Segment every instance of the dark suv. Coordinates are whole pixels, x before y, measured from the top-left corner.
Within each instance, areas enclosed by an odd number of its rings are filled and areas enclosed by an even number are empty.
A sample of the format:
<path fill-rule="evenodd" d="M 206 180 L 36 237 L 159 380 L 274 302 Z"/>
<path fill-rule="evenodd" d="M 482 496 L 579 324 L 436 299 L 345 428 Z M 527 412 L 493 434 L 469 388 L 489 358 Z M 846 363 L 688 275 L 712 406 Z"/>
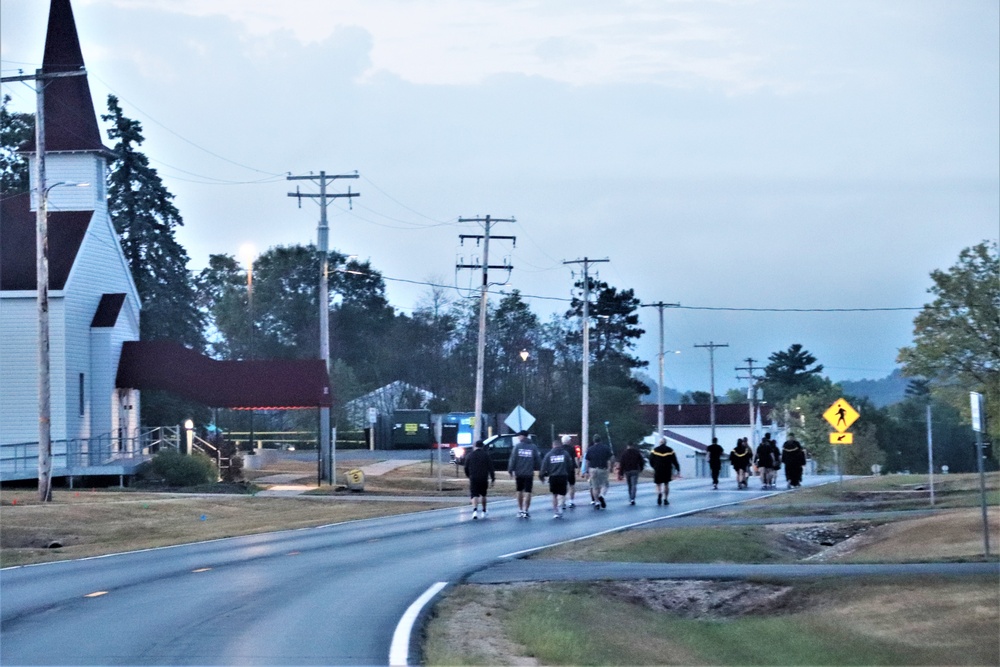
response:
<path fill-rule="evenodd" d="M 496 472 L 506 472 L 509 458 L 517 438 L 516 434 L 509 433 L 491 436 L 484 441 L 484 446 L 488 452 Z M 456 446 L 451 449 L 451 461 L 457 465 L 464 465 L 466 453 L 472 450 L 472 446 Z M 528 441 L 538 445 L 542 458 L 550 448 L 540 446 L 537 440 L 533 435 L 528 435 Z"/>

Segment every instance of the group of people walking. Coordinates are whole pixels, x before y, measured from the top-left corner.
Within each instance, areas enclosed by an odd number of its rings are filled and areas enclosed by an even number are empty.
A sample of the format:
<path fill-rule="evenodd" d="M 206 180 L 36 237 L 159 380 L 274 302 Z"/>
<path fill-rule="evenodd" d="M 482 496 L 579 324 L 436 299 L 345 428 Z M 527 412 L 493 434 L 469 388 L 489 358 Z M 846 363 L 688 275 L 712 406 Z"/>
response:
<path fill-rule="evenodd" d="M 749 480 L 755 470 L 761 477 L 761 489 L 776 489 L 778 472 L 784 464 L 787 485 L 789 489 L 800 487 L 804 467 L 806 463 L 806 453 L 803 447 L 794 437 L 793 433 L 789 432 L 787 440 L 780 449 L 769 433 L 765 433 L 764 438 L 755 453 L 749 445 L 746 438 L 738 439 L 735 447 L 729 452 L 729 461 L 735 472 L 738 490 L 748 488 Z M 714 490 L 718 488 L 724 450 L 718 443 L 716 438 L 712 438 L 712 444 L 708 446 L 707 450 Z"/>
<path fill-rule="evenodd" d="M 547 481 L 552 500 L 553 519 L 562 519 L 564 509 L 575 508 L 575 490 L 577 469 L 588 481 L 592 509 L 601 511 L 607 507 L 606 495 L 610 484 L 610 475 L 615 466 L 615 457 L 611 447 L 596 434 L 579 467 L 570 436 L 555 439 L 550 450 L 543 456 L 537 446 L 529 440 L 527 431 L 520 431 L 517 436 L 508 461 L 507 472 L 515 482 L 519 518 L 529 518 L 535 471 L 543 484 Z M 469 480 L 470 499 L 473 509 L 472 519 L 487 518 L 487 495 L 489 487 L 495 483 L 496 471 L 482 440 L 477 442 L 465 459 L 465 473 Z M 680 474 L 680 466 L 674 451 L 663 438 L 660 444 L 651 451 L 649 461 L 654 473 L 654 482 L 657 486 L 657 505 L 668 505 L 669 484 L 675 471 Z M 634 444 L 630 444 L 623 453 L 617 468 L 619 478 L 627 482 L 630 505 L 635 505 L 639 474 L 645 469 L 646 459 Z"/>
<path fill-rule="evenodd" d="M 552 501 L 553 518 L 562 519 L 564 509 L 575 508 L 576 474 L 578 470 L 588 481 L 592 509 L 602 510 L 607 507 L 606 497 L 612 470 L 617 469 L 618 479 L 627 482 L 629 505 L 635 505 L 639 477 L 645 468 L 647 460 L 634 443 L 627 446 L 615 468 L 615 457 L 611 447 L 596 435 L 579 465 L 569 435 L 555 439 L 550 450 L 543 456 L 537 446 L 529 440 L 527 431 L 520 431 L 508 460 L 507 472 L 515 482 L 519 518 L 529 518 L 534 478 L 537 470 L 540 482 L 547 482 Z M 748 488 L 749 479 L 755 470 L 761 477 L 761 489 L 776 489 L 778 471 L 784 466 L 788 489 L 800 487 L 807 454 L 791 432 L 781 449 L 767 432 L 755 453 L 745 438 L 741 438 L 729 453 L 729 461 L 735 471 L 738 489 Z M 473 509 L 472 519 L 487 518 L 487 491 L 495 482 L 496 471 L 482 440 L 477 442 L 465 460 L 465 473 L 469 480 L 470 499 Z M 669 505 L 669 485 L 676 473 L 679 477 L 681 469 L 676 452 L 661 438 L 660 443 L 650 451 L 648 459 L 657 489 L 657 506 Z M 720 472 L 725 451 L 714 437 L 706 450 L 714 489 L 718 489 Z"/>

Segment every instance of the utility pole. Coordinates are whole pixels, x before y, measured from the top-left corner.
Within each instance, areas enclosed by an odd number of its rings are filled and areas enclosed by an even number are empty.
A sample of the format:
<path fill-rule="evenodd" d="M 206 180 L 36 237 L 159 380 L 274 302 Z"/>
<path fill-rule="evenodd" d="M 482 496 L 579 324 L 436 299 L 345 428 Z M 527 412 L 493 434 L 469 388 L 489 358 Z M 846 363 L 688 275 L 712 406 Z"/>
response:
<path fill-rule="evenodd" d="M 711 341 L 707 344 L 695 344 L 694 348 L 705 348 L 709 349 L 710 359 L 710 412 L 711 438 L 714 440 L 716 436 L 715 394 L 714 383 L 714 348 L 728 347 L 728 344 L 716 344 Z"/>
<path fill-rule="evenodd" d="M 589 444 L 589 355 L 589 264 L 609 262 L 609 258 L 599 259 L 592 259 L 585 257 L 583 259 L 564 261 L 563 264 L 583 264 L 582 340 L 583 349 L 582 382 L 582 413 L 581 436 L 582 455 L 586 454 Z"/>
<path fill-rule="evenodd" d="M 667 307 L 679 307 L 680 303 L 673 303 L 669 304 L 662 302 L 647 304 L 641 304 L 641 307 L 655 307 L 658 309 L 659 323 L 659 347 L 658 358 L 659 372 L 657 398 L 657 434 L 654 446 L 658 446 L 660 438 L 663 438 L 664 422 L 663 391 L 664 377 L 664 319 L 663 310 Z"/>
<path fill-rule="evenodd" d="M 357 173 L 344 175 L 327 175 L 323 170 L 318 175 L 288 176 L 286 180 L 308 180 L 319 183 L 320 193 L 300 193 L 298 186 L 295 193 L 288 193 L 288 197 L 297 197 L 300 209 L 302 198 L 318 198 L 320 206 L 320 219 L 317 232 L 317 250 L 320 256 L 319 297 L 319 313 L 320 357 L 325 363 L 328 376 L 330 371 L 329 311 L 328 277 L 329 269 L 329 229 L 327 221 L 327 204 L 329 199 L 348 198 L 348 202 L 361 194 L 351 192 L 349 187 L 346 194 L 331 194 L 327 192 L 327 183 L 339 179 L 355 179 L 359 177 Z M 319 432 L 320 477 L 335 486 L 335 464 L 331 441 L 330 407 L 320 407 Z"/>
<path fill-rule="evenodd" d="M 49 300 L 48 296 L 49 278 L 47 220 L 47 201 L 50 188 L 46 184 L 45 147 L 44 90 L 48 79 L 86 75 L 86 71 L 82 66 L 77 70 L 45 73 L 42 69 L 37 69 L 34 75 L 21 75 L 1 78 L 0 82 L 8 82 L 34 80 L 36 91 L 35 141 L 36 145 L 35 182 L 37 195 L 36 224 L 36 259 L 38 334 L 39 437 L 38 448 L 38 494 L 40 502 L 51 502 L 51 402 Z"/>
<path fill-rule="evenodd" d="M 472 235 L 460 234 L 460 241 L 464 244 L 465 239 L 472 238 L 483 241 L 483 260 L 481 264 L 457 264 L 456 269 L 481 269 L 482 273 L 480 292 L 480 304 L 475 397 L 473 442 L 482 439 L 482 418 L 485 348 L 486 321 L 487 307 L 488 273 L 490 269 L 503 269 L 510 271 L 513 267 L 508 264 L 494 265 L 489 265 L 489 244 L 491 237 L 491 227 L 493 223 L 500 222 L 516 223 L 516 218 L 498 219 L 488 215 L 482 218 L 458 218 L 461 223 L 472 222 L 484 225 L 484 235 Z M 510 240 L 516 244 L 516 236 L 501 236 L 493 235 L 494 239 Z"/>
<path fill-rule="evenodd" d="M 740 379 L 744 379 L 748 380 L 748 393 L 749 413 L 750 435 L 750 441 L 752 449 L 756 451 L 757 441 L 756 443 L 755 429 L 757 398 L 757 381 L 763 378 L 754 375 L 754 363 L 758 360 L 751 358 L 743 359 L 747 363 L 747 367 L 738 367 L 734 370 L 741 371 L 747 371 L 747 376 L 736 376 Z"/>

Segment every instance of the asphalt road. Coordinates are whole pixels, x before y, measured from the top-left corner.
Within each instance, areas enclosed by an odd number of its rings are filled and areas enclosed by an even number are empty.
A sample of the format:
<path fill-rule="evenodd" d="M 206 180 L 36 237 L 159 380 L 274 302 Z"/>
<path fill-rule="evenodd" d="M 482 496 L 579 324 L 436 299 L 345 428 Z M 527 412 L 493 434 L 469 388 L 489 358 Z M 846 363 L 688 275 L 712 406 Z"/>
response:
<path fill-rule="evenodd" d="M 314 664 L 349 665 L 388 664 L 390 643 L 397 623 L 412 602 L 436 582 L 455 582 L 472 573 L 532 549 L 644 522 L 649 522 L 765 495 L 761 490 L 714 490 L 702 479 L 673 482 L 670 507 L 656 507 L 654 485 L 642 483 L 637 507 L 626 504 L 624 485 L 615 485 L 606 511 L 593 511 L 587 501 L 558 521 L 552 518 L 548 494 L 536 493 L 531 520 L 518 519 L 512 500 L 493 502 L 489 520 L 472 521 L 469 509 L 439 509 L 420 513 L 72 561 L 0 570 L 0 664 L 107 665 L 117 664 L 196 665 L 256 664 L 275 665 Z M 806 486 L 832 480 L 827 478 L 806 478 Z"/>

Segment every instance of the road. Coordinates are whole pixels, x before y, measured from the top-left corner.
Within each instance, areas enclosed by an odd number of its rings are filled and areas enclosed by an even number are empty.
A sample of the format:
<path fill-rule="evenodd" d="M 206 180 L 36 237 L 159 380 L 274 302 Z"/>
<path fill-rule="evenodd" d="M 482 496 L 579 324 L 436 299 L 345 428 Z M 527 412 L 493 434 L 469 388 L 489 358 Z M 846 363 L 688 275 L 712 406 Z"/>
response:
<path fill-rule="evenodd" d="M 265 664 L 270 665 L 321 664 L 345 665 L 388 664 L 389 647 L 398 621 L 414 600 L 436 582 L 457 582 L 467 575 L 520 552 L 625 526 L 764 496 L 760 490 L 711 489 L 704 479 L 673 482 L 670 507 L 656 507 L 654 485 L 642 483 L 637 506 L 626 504 L 624 485 L 617 485 L 608 496 L 609 509 L 595 512 L 586 502 L 560 520 L 552 519 L 548 494 L 536 494 L 531 520 L 518 520 L 512 500 L 493 502 L 489 520 L 472 521 L 469 509 L 441 509 L 412 514 L 71 561 L 0 570 L 0 663 L 6 666 L 36 664 L 108 665 L 113 664 L 187 665 Z M 805 485 L 827 482 L 830 478 L 806 478 Z"/>

